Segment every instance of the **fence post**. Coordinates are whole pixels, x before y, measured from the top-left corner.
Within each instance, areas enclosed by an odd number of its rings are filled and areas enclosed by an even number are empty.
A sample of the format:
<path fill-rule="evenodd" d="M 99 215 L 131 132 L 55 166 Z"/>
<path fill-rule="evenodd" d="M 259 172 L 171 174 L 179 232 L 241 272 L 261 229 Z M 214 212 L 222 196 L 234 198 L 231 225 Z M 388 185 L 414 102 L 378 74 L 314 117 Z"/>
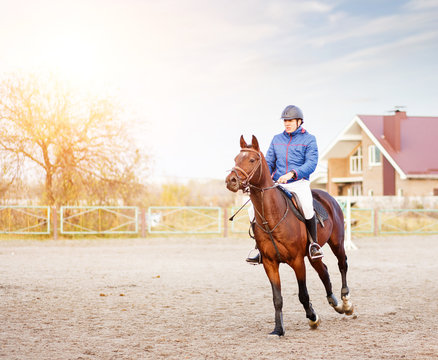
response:
<path fill-rule="evenodd" d="M 228 209 L 226 208 L 224 208 L 224 237 L 228 237 Z"/>
<path fill-rule="evenodd" d="M 52 209 L 53 217 L 53 238 L 54 240 L 58 240 L 58 222 L 57 207 L 55 206 L 54 205 Z"/>
<path fill-rule="evenodd" d="M 378 236 L 378 230 L 379 232 L 378 226 L 379 228 L 378 217 L 378 209 L 376 208 L 374 208 L 374 236 Z"/>
<path fill-rule="evenodd" d="M 349 196 L 347 196 L 346 201 L 346 235 L 346 240 L 344 243 L 344 248 L 348 250 L 356 250 L 357 246 L 352 242 L 351 233 L 351 200 Z"/>
<path fill-rule="evenodd" d="M 146 209 L 142 208 L 141 211 L 141 234 L 142 238 L 146 238 Z"/>

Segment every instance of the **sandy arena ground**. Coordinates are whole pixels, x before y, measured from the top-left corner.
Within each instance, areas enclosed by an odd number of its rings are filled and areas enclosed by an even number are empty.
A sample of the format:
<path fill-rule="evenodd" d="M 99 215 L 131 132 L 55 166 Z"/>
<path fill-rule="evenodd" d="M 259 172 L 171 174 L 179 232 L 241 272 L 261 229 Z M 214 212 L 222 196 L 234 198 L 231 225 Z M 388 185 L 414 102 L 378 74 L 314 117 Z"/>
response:
<path fill-rule="evenodd" d="M 293 271 L 285 265 L 281 267 L 286 335 L 282 338 L 266 336 L 274 327 L 274 312 L 270 285 L 262 267 L 248 265 L 243 261 L 253 244 L 250 239 L 197 238 L 38 241 L 30 240 L 0 240 L 0 357 L 7 359 L 433 359 L 438 357 L 438 264 L 438 236 L 420 237 L 362 238 L 354 240 L 359 250 L 349 252 L 349 284 L 355 309 L 355 316 L 339 315 L 327 304 L 322 284 L 312 268 L 307 266 L 309 293 L 314 307 L 323 321 L 319 329 L 310 331 L 304 311 L 297 297 L 297 284 Z M 340 299 L 340 278 L 336 261 L 329 248 L 325 246 L 325 261 L 329 268 L 336 296 Z"/>

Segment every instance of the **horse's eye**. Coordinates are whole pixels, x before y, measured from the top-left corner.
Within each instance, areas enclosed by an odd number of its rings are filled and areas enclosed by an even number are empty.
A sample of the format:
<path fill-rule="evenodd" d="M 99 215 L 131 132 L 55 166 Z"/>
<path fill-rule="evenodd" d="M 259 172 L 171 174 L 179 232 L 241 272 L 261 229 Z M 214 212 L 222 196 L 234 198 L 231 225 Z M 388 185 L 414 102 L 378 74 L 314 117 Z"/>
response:
<path fill-rule="evenodd" d="M 255 162 L 255 159 L 250 159 L 250 161 L 251 163 Z"/>

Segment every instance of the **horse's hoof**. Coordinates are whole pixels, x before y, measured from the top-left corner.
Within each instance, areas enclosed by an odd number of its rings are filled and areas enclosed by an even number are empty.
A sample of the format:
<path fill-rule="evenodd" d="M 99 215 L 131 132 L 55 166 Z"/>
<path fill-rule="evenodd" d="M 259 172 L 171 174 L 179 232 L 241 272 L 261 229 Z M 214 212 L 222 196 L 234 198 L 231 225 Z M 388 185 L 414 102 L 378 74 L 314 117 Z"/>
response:
<path fill-rule="evenodd" d="M 344 314 L 344 311 L 342 305 L 337 305 L 339 306 L 334 307 L 336 306 L 333 306 L 334 310 L 338 313 L 340 314 Z"/>
<path fill-rule="evenodd" d="M 345 315 L 348 315 L 349 316 L 353 314 L 354 310 L 354 306 L 352 304 L 351 306 L 348 310 L 344 310 Z"/>
<path fill-rule="evenodd" d="M 318 315 L 316 313 L 316 319 L 317 320 L 313 321 L 309 319 L 309 325 L 311 329 L 317 329 L 321 322 L 321 321 Z"/>
<path fill-rule="evenodd" d="M 273 337 L 276 336 L 281 337 L 279 336 L 284 336 L 285 332 L 286 331 L 279 329 L 281 330 L 277 330 L 275 329 L 270 333 L 268 335 L 269 337 Z"/>
<path fill-rule="evenodd" d="M 329 305 L 333 307 L 335 311 L 339 313 L 339 314 L 343 314 L 344 312 L 343 308 L 343 304 L 339 304 L 336 298 L 332 293 L 331 295 L 327 296 L 327 298 Z"/>
<path fill-rule="evenodd" d="M 343 310 L 346 315 L 352 315 L 354 310 L 354 307 L 350 300 L 350 295 L 348 294 L 344 296 L 342 296 L 343 306 Z"/>

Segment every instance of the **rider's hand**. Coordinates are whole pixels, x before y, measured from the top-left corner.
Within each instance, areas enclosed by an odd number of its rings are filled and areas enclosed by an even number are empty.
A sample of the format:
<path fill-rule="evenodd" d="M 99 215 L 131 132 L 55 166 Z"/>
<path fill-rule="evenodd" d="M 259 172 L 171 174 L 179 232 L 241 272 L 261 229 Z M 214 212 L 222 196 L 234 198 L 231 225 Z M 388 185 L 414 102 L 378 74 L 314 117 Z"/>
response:
<path fill-rule="evenodd" d="M 296 174 L 295 171 L 291 170 L 293 171 L 287 173 L 279 178 L 277 182 L 281 184 L 284 184 L 291 179 L 292 179 L 296 178 Z"/>

